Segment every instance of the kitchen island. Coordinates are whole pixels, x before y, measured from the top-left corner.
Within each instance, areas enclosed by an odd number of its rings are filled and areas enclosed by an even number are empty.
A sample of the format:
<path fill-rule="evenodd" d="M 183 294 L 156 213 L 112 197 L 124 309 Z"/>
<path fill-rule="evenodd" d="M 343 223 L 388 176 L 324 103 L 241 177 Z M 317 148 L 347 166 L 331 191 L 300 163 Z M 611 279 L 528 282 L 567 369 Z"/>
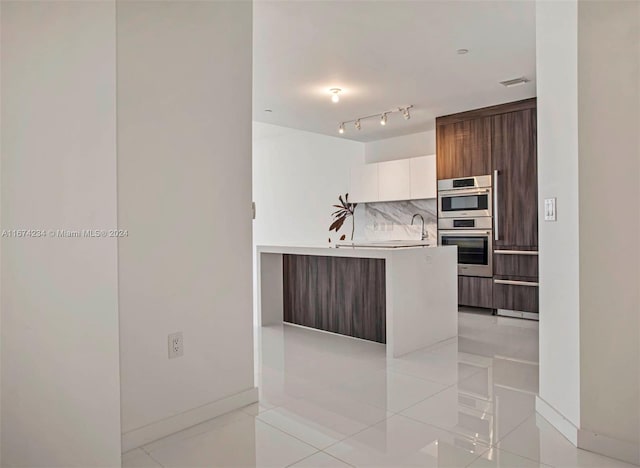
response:
<path fill-rule="evenodd" d="M 457 335 L 457 253 L 455 247 L 370 248 L 351 247 L 257 246 L 258 294 L 258 321 L 260 326 L 289 323 L 374 341 L 386 344 L 388 357 L 396 357 L 439 342 Z"/>

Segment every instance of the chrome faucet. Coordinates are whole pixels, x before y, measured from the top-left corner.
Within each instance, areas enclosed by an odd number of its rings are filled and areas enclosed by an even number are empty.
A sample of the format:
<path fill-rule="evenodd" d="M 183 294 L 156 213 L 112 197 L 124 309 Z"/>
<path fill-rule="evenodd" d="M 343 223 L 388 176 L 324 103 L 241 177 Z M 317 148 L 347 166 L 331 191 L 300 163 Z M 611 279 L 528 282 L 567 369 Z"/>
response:
<path fill-rule="evenodd" d="M 420 218 L 422 223 L 421 232 L 421 238 L 422 240 L 426 239 L 427 236 L 425 232 L 425 223 L 424 219 L 422 215 L 418 213 L 417 213 L 415 214 L 414 214 L 411 221 L 411 225 L 413 225 L 415 218 L 418 217 Z"/>

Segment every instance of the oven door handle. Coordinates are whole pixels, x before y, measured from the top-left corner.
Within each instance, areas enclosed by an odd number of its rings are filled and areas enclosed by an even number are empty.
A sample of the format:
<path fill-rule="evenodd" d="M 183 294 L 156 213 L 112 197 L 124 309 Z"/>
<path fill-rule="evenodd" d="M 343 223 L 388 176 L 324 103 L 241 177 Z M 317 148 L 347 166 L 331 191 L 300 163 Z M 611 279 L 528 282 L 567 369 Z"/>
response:
<path fill-rule="evenodd" d="M 441 236 L 450 236 L 481 237 L 491 237 L 491 231 L 489 230 L 477 229 L 479 230 L 444 230 L 440 229 L 438 234 Z"/>
<path fill-rule="evenodd" d="M 493 211 L 494 227 L 494 237 L 495 241 L 499 241 L 499 210 L 498 206 L 499 184 L 498 178 L 499 174 L 498 169 L 494 170 L 493 189 L 493 195 L 494 207 Z"/>
<path fill-rule="evenodd" d="M 438 192 L 438 196 L 442 198 L 445 197 L 458 197 L 488 194 L 490 190 L 487 188 L 475 188 L 473 189 L 466 189 L 442 190 Z"/>

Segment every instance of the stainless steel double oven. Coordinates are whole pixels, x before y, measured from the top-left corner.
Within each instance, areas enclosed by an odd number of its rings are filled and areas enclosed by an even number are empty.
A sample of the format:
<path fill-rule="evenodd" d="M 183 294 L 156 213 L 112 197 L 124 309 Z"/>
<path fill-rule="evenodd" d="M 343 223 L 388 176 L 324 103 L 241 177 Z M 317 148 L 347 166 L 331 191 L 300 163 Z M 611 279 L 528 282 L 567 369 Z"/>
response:
<path fill-rule="evenodd" d="M 458 247 L 458 275 L 489 277 L 493 276 L 492 221 L 492 202 L 491 175 L 443 180 L 438 181 L 438 213 L 439 245 L 454 245 Z"/>

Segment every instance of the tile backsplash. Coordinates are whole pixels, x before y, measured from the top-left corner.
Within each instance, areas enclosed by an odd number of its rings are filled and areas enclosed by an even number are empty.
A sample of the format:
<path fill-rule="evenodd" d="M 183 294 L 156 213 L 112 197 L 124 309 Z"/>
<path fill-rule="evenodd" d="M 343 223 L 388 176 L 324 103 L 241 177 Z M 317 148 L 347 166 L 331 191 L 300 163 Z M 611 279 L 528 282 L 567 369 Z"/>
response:
<path fill-rule="evenodd" d="M 400 236 L 404 239 L 403 230 L 409 231 L 413 214 L 419 214 L 423 216 L 428 240 L 437 241 L 437 199 L 433 199 L 382 202 L 359 204 L 355 213 L 355 221 L 356 225 L 354 239 L 365 239 L 369 240 L 382 239 L 391 239 L 395 236 Z M 420 219 L 416 219 L 414 224 L 421 225 Z"/>

